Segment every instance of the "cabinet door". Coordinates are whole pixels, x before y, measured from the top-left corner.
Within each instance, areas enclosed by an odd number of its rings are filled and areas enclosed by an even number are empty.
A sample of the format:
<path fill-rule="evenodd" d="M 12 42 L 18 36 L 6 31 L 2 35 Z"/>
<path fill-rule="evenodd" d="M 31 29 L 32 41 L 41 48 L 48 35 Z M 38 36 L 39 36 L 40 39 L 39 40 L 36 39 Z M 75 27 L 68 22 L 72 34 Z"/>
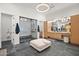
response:
<path fill-rule="evenodd" d="M 78 44 L 79 46 L 79 15 L 75 15 L 77 16 L 71 16 L 71 38 L 70 42 L 73 44 Z"/>
<path fill-rule="evenodd" d="M 49 36 L 47 35 L 48 29 L 48 24 L 46 20 L 44 23 L 44 37 L 47 38 Z"/>

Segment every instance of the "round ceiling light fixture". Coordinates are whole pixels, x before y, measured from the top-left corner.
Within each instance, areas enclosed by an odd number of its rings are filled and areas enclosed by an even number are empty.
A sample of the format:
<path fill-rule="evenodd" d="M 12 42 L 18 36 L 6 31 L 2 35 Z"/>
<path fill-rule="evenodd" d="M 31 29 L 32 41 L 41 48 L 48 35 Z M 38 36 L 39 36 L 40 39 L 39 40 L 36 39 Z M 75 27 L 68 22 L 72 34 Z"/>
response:
<path fill-rule="evenodd" d="M 48 4 L 39 4 L 36 6 L 36 10 L 39 12 L 47 12 L 49 9 L 50 8 Z"/>

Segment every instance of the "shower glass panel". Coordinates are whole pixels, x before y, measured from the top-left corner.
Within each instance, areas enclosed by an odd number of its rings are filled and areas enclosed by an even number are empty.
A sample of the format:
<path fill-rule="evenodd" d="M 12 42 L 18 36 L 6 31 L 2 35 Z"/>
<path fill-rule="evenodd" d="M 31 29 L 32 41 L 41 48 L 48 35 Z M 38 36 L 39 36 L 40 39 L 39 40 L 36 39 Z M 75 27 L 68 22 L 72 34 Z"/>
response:
<path fill-rule="evenodd" d="M 20 33 L 20 44 L 21 42 L 25 42 L 29 41 L 29 38 L 31 38 L 31 19 L 25 17 L 21 17 L 21 15 L 19 21 Z"/>
<path fill-rule="evenodd" d="M 12 22 L 11 17 L 13 16 L 6 14 L 1 14 L 1 32 L 2 38 L 1 36 L 3 42 L 4 41 L 11 40 L 11 36 L 12 28 Z"/>

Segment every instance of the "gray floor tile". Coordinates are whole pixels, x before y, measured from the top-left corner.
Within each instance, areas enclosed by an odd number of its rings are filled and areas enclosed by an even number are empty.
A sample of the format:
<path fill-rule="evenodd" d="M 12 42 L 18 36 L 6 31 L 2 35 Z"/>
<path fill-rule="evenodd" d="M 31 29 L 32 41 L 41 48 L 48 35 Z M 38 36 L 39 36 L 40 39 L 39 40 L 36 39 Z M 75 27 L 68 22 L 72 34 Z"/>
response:
<path fill-rule="evenodd" d="M 52 43 L 51 47 L 50 47 L 39 53 L 39 52 L 34 49 L 35 48 L 30 47 L 29 42 L 25 42 L 17 45 L 15 47 L 9 46 L 10 44 L 4 47 L 7 47 L 8 51 L 8 56 L 79 56 L 79 47 L 77 46 L 72 45 L 68 44 L 63 43 L 65 42 L 54 40 L 51 41 Z"/>

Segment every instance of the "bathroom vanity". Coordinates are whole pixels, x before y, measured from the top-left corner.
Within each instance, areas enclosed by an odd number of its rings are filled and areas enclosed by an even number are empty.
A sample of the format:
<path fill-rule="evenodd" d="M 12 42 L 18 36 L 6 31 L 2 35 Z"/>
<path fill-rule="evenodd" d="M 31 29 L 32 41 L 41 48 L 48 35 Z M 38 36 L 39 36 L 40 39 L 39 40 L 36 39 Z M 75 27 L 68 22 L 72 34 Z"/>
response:
<path fill-rule="evenodd" d="M 64 36 L 69 37 L 70 36 L 70 32 L 55 32 L 51 31 L 53 32 L 48 32 L 47 36 L 50 38 L 58 39 L 59 40 L 63 40 Z"/>
<path fill-rule="evenodd" d="M 64 37 L 68 37 L 66 38 L 70 39 L 71 32 L 70 31 L 70 25 L 71 27 L 70 22 L 63 23 L 61 20 L 56 20 L 55 22 L 51 21 L 45 21 L 44 24 L 44 37 L 47 38 L 51 38 L 59 40 L 64 40 Z"/>

